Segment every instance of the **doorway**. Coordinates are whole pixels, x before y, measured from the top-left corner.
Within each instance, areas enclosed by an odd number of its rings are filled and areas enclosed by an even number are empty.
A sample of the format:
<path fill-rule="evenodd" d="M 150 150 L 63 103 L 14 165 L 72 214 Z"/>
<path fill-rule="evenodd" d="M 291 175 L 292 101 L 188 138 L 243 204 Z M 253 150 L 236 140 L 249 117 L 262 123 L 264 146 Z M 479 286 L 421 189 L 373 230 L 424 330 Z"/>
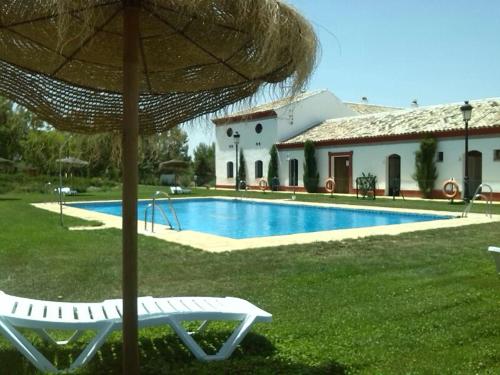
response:
<path fill-rule="evenodd" d="M 478 186 L 482 184 L 482 153 L 474 150 L 469 152 L 468 155 L 469 180 L 469 193 L 471 197 L 478 187 Z"/>
<path fill-rule="evenodd" d="M 347 156 L 337 156 L 333 158 L 334 162 L 333 164 L 334 168 L 333 172 L 335 183 L 335 193 L 349 193 L 350 173 L 349 174 L 350 168 L 350 158 Z"/>
<path fill-rule="evenodd" d="M 388 196 L 399 196 L 400 192 L 401 180 L 401 158 L 398 154 L 393 154 L 388 157 Z"/>

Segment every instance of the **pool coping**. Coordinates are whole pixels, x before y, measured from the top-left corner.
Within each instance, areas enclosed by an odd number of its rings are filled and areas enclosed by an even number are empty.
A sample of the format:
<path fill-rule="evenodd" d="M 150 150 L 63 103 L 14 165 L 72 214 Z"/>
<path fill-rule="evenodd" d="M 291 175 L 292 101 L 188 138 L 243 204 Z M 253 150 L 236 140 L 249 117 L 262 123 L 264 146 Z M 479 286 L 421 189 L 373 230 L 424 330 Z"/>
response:
<path fill-rule="evenodd" d="M 494 215 L 490 218 L 483 214 L 469 213 L 467 218 L 460 217 L 461 213 L 457 212 L 380 207 L 308 202 L 299 202 L 288 199 L 271 200 L 254 198 L 215 197 L 179 197 L 178 199 L 216 199 L 239 200 L 280 204 L 298 205 L 361 210 L 435 215 L 448 217 L 442 220 L 438 220 L 377 226 L 323 231 L 241 239 L 237 239 L 189 230 L 175 231 L 162 224 L 155 224 L 155 233 L 145 229 L 145 224 L 143 220 L 138 219 L 138 233 L 147 236 L 192 247 L 209 252 L 219 252 L 299 244 L 310 244 L 317 242 L 338 241 L 380 235 L 394 235 L 425 230 L 444 228 L 451 228 L 475 224 L 491 223 L 500 221 L 500 215 Z M 97 212 L 70 206 L 73 203 L 87 203 L 120 202 L 120 200 L 109 200 L 107 201 L 93 201 L 71 202 L 67 205 L 63 205 L 63 214 L 85 220 L 102 222 L 103 225 L 96 227 L 89 226 L 68 228 L 72 230 L 93 230 L 115 228 L 122 229 L 122 217 Z M 58 203 L 34 203 L 33 206 L 53 212 L 59 213 L 60 208 Z M 142 199 L 139 201 L 149 201 L 152 199 Z"/>

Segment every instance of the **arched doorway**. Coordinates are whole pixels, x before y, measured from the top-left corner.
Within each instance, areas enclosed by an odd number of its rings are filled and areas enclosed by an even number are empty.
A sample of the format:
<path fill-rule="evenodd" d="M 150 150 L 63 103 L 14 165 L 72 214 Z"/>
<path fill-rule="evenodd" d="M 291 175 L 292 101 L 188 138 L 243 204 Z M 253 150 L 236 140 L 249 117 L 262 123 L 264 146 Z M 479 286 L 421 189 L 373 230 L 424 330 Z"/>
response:
<path fill-rule="evenodd" d="M 471 198 L 477 188 L 482 182 L 482 153 L 478 151 L 474 150 L 473 151 L 469 151 L 468 155 L 469 183 L 469 193 Z"/>
<path fill-rule="evenodd" d="M 393 154 L 388 157 L 388 196 L 397 196 L 400 194 L 401 176 L 401 158 L 398 154 Z"/>

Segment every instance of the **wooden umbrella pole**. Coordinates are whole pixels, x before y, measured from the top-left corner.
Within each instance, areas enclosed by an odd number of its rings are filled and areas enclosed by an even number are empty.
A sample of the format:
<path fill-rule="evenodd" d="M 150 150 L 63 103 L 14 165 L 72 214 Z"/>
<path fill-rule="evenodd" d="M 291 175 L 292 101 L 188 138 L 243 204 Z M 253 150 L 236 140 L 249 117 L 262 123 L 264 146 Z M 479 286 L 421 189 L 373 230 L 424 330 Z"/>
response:
<path fill-rule="evenodd" d="M 137 312 L 138 282 L 137 249 L 137 197 L 138 175 L 138 127 L 139 75 L 139 1 L 124 0 L 123 35 L 123 125 L 122 148 L 123 189 L 122 198 L 123 209 L 122 230 L 123 246 L 122 275 L 123 305 L 123 374 L 139 375 L 138 335 Z"/>

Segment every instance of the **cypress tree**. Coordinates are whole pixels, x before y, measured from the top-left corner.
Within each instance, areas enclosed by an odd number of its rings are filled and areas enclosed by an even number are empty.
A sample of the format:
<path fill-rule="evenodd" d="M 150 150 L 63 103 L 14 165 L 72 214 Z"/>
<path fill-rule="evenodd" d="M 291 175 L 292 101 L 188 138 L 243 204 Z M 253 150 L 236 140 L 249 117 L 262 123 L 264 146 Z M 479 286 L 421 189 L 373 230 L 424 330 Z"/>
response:
<path fill-rule="evenodd" d="M 315 154 L 315 147 L 313 141 L 307 140 L 304 145 L 304 155 L 305 159 L 304 166 L 304 171 L 303 180 L 305 188 L 308 192 L 312 193 L 317 191 L 319 180 L 319 173 L 317 169 Z"/>
<path fill-rule="evenodd" d="M 431 137 L 428 137 L 421 140 L 420 144 L 420 148 L 415 154 L 415 171 L 413 178 L 418 184 L 420 190 L 424 198 L 430 198 L 432 194 L 438 174 L 435 162 L 435 158 L 437 147 L 437 142 L 435 138 Z"/>
<path fill-rule="evenodd" d="M 270 161 L 268 167 L 268 172 L 267 176 L 268 184 L 272 185 L 272 181 L 274 177 L 278 177 L 279 179 L 278 162 L 278 152 L 276 146 L 277 145 L 273 145 L 270 150 Z"/>
<path fill-rule="evenodd" d="M 241 148 L 240 152 L 239 163 L 239 168 L 238 174 L 240 183 L 242 181 L 246 183 L 246 165 L 243 151 Z"/>

